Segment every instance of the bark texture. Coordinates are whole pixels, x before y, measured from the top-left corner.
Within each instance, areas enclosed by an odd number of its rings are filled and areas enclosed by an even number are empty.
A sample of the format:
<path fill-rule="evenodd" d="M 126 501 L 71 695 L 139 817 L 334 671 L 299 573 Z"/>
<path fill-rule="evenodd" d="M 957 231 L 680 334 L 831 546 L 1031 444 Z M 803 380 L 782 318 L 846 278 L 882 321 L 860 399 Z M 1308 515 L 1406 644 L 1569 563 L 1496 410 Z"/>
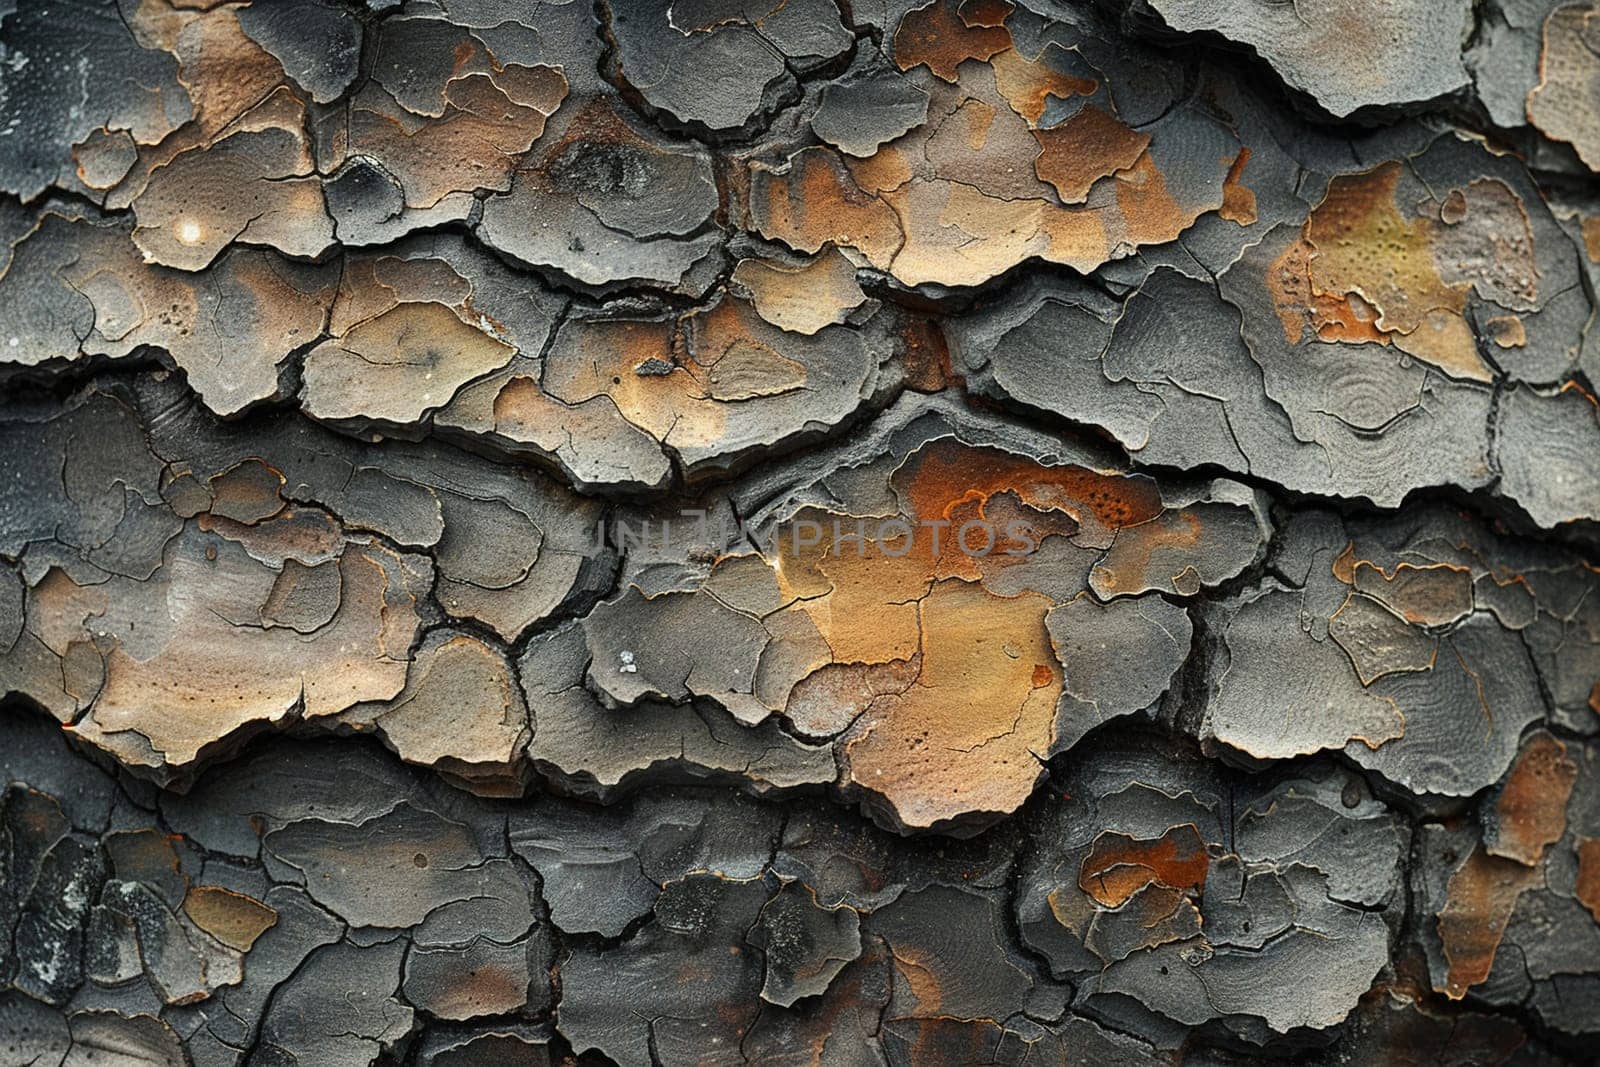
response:
<path fill-rule="evenodd" d="M 41 1067 L 631 1064 L 1553 1065 L 1591 1063 L 1600 1017 L 1600 4 L 1592 0 L 598 0 L 0 0 L 0 1063 Z"/>

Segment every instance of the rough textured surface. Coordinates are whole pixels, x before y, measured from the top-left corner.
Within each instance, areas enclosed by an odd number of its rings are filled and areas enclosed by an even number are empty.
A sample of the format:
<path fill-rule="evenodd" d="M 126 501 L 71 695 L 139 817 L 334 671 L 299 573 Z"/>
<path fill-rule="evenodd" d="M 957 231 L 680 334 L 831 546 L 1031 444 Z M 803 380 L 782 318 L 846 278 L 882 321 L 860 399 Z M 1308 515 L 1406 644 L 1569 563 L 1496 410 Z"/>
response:
<path fill-rule="evenodd" d="M 49 0 L 0 0 L 0 1065 L 220 1067 L 626 1064 L 1553 1065 L 1591 1063 L 1600 1023 L 1600 11 L 1590 0 L 677 0 Z"/>
<path fill-rule="evenodd" d="M 1210 32 L 1255 51 L 1293 88 L 1306 93 L 1331 114 L 1342 117 L 1363 107 L 1394 105 L 1428 100 L 1460 88 L 1468 82 L 1460 53 L 1471 26 L 1471 4 L 1464 0 L 1401 0 L 1384 4 L 1365 0 L 1312 0 L 1290 4 L 1241 4 L 1220 0 L 1143 0 L 1172 29 L 1189 33 Z"/>

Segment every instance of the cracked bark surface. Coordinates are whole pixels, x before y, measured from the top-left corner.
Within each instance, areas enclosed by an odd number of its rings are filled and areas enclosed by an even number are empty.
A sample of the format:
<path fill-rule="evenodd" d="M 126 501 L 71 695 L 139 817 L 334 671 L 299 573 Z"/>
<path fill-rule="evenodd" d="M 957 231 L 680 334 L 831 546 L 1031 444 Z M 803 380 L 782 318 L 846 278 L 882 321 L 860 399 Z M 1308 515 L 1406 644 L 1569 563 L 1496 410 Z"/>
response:
<path fill-rule="evenodd" d="M 1583 1064 L 1600 1031 L 1600 8 L 1587 0 L 1230 4 L 1204 0 L 599 0 L 0 0 L 0 1063 L 37 1065 L 916 1064 Z"/>

